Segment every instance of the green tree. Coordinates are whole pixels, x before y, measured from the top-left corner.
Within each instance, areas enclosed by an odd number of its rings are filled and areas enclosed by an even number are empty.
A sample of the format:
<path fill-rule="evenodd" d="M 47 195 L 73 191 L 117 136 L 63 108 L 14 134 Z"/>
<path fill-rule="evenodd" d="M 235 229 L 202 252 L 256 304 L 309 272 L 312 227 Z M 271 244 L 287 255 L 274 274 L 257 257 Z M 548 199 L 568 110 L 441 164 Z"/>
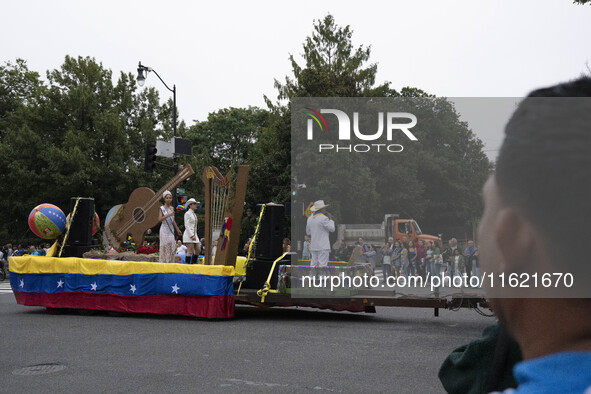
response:
<path fill-rule="evenodd" d="M 7 131 L 9 124 L 9 118 L 22 106 L 29 105 L 33 105 L 36 97 L 36 91 L 41 84 L 38 73 L 29 70 L 24 59 L 17 59 L 14 63 L 8 61 L 5 66 L 0 66 L 0 141 Z"/>
<path fill-rule="evenodd" d="M 278 100 L 292 99 L 296 97 L 391 97 L 428 96 L 428 94 L 417 88 L 405 88 L 398 92 L 390 87 L 390 83 L 386 81 L 376 86 L 377 64 L 370 63 L 371 47 L 355 47 L 352 42 L 353 30 L 348 26 L 342 27 L 337 24 L 333 16 L 329 14 L 321 20 L 315 21 L 312 35 L 307 37 L 303 45 L 303 58 L 305 63 L 301 66 L 290 54 L 293 76 L 286 77 L 284 83 L 275 80 L 275 85 L 278 91 Z M 307 185 L 307 189 L 297 192 L 308 202 L 324 196 L 339 196 L 344 192 L 334 179 L 335 171 L 341 171 L 339 182 L 343 182 L 350 198 L 366 202 L 341 213 L 341 207 L 333 205 L 332 210 L 340 220 L 360 221 L 375 220 L 383 214 L 380 202 L 391 200 L 382 198 L 377 186 L 384 181 L 372 177 L 371 166 L 367 164 L 369 159 L 356 154 L 350 157 L 326 160 L 319 164 L 310 158 L 311 152 L 302 151 L 301 146 L 292 142 L 290 146 L 293 158 L 298 161 L 298 168 L 292 169 L 292 174 L 297 175 L 298 181 Z M 405 205 L 409 211 L 417 211 L 416 207 L 410 203 L 420 201 L 413 197 L 421 194 L 424 188 L 421 184 L 404 177 L 404 182 L 408 191 L 399 197 L 409 202 Z M 291 117 L 291 107 L 288 103 L 283 111 L 284 116 Z M 281 108 L 281 103 L 273 104 L 267 99 L 270 109 Z M 289 144 L 289 138 L 282 138 L 283 144 Z M 329 174 L 325 178 L 318 176 L 322 173 Z M 278 162 L 274 157 L 268 161 Z M 402 169 L 407 173 L 405 163 Z"/>
<path fill-rule="evenodd" d="M 345 97 L 380 96 L 393 94 L 387 82 L 375 87 L 377 64 L 368 64 L 371 48 L 360 46 L 355 48 L 351 40 L 353 32 L 349 26 L 343 27 L 337 25 L 333 16 L 329 14 L 321 20 L 315 21 L 312 35 L 307 37 L 303 45 L 303 57 L 305 64 L 300 66 L 292 54 L 290 57 L 293 76 L 287 76 L 284 83 L 274 80 L 279 102 L 273 103 L 265 96 L 266 101 L 272 113 L 272 121 L 268 130 L 262 134 L 255 147 L 251 184 L 256 191 L 251 195 L 257 202 L 270 201 L 286 202 L 290 200 L 291 175 L 297 175 L 299 182 L 307 184 L 307 189 L 301 191 L 301 199 L 317 199 L 334 189 L 334 184 L 327 180 L 317 183 L 310 182 L 307 176 L 318 172 L 318 168 L 307 168 L 311 163 L 302 158 L 303 167 L 292 172 L 291 158 L 304 153 L 291 143 L 291 107 L 289 103 L 282 105 L 281 101 L 290 100 L 296 97 Z M 352 168 L 360 169 L 347 174 L 352 185 L 363 185 L 350 189 L 354 192 L 365 190 L 364 198 L 367 202 L 377 198 L 374 181 L 368 178 L 363 168 L 352 164 Z M 330 173 L 330 163 L 324 163 L 323 171 Z"/>
<path fill-rule="evenodd" d="M 290 167 L 291 147 L 289 143 L 290 137 L 290 118 L 286 114 L 286 107 L 277 107 L 269 116 L 268 127 L 263 128 L 252 151 L 250 162 L 251 167 L 249 181 L 249 189 L 247 193 L 247 198 L 251 208 L 260 203 L 289 201 L 290 191 Z"/>
<path fill-rule="evenodd" d="M 383 191 L 382 208 L 386 208 L 387 204 L 400 208 L 400 213 L 419 219 L 421 224 L 432 233 L 443 232 L 447 234 L 455 228 L 464 227 L 482 212 L 480 193 L 482 185 L 492 170 L 492 165 L 483 151 L 483 144 L 460 118 L 452 103 L 445 98 L 423 97 L 405 97 L 413 107 L 411 111 L 420 121 L 413 131 L 420 143 L 405 145 L 404 160 L 391 162 L 385 172 L 402 184 L 400 190 L 391 190 L 395 197 L 389 203 L 387 197 L 390 193 L 387 188 Z M 367 164 L 371 166 L 380 165 L 375 160 Z M 409 188 L 408 182 L 412 183 Z"/>
<path fill-rule="evenodd" d="M 95 198 L 96 211 L 103 217 L 111 206 L 126 202 L 131 192 L 139 186 L 163 185 L 170 176 L 158 173 L 144 174 L 142 162 L 146 142 L 154 142 L 158 136 L 170 135 L 170 104 L 159 105 L 157 92 L 152 88 L 138 92 L 135 81 L 131 74 L 121 74 L 116 84 L 112 83 L 112 72 L 91 58 L 66 56 L 64 63 L 59 70 L 47 72 L 48 85 L 43 84 L 26 67 L 25 62 L 17 61 L 17 68 L 10 64 L 2 68 L 1 74 L 12 77 L 0 79 L 0 102 L 12 102 L 13 106 L 4 106 L 2 116 L 6 120 L 0 143 L 0 182 L 7 187 L 0 205 L 0 216 L 6 219 L 2 225 L 11 236 L 26 233 L 28 212 L 38 203 L 52 202 L 68 212 L 70 197 L 82 196 Z M 19 91 L 24 93 L 11 95 L 16 99 L 11 100 L 9 83 L 13 80 L 25 81 Z"/>
<path fill-rule="evenodd" d="M 193 155 L 201 161 L 202 166 L 212 165 L 223 171 L 228 169 L 233 165 L 248 164 L 255 143 L 261 132 L 268 124 L 268 111 L 255 107 L 246 108 L 227 108 L 209 114 L 206 121 L 197 123 L 189 128 L 186 135 L 193 141 Z"/>
<path fill-rule="evenodd" d="M 305 66 L 300 66 L 291 54 L 289 58 L 292 66 L 293 78 L 286 76 L 284 85 L 275 79 L 279 99 L 290 99 L 294 97 L 347 97 L 370 96 L 382 96 L 391 90 L 388 81 L 376 87 L 375 83 L 377 71 L 377 63 L 366 65 L 370 58 L 371 48 L 361 46 L 354 48 L 352 41 L 353 32 L 349 26 L 341 27 L 337 25 L 332 15 L 328 14 L 324 19 L 315 22 L 313 35 L 307 38 L 303 46 Z"/>

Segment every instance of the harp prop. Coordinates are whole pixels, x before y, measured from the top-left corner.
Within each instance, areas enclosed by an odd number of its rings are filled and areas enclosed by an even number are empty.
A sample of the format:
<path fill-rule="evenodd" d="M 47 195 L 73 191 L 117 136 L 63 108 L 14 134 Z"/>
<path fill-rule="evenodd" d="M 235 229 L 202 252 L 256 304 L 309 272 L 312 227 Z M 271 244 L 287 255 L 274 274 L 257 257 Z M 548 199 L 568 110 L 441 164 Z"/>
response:
<path fill-rule="evenodd" d="M 137 246 L 143 243 L 145 232 L 156 225 L 158 221 L 159 202 L 164 191 L 173 189 L 186 179 L 193 175 L 194 171 L 190 165 L 185 165 L 183 169 L 168 182 L 156 193 L 149 188 L 145 187 L 138 188 L 133 191 L 127 203 L 115 207 L 111 217 L 105 224 L 105 233 L 108 240 L 115 249 L 119 248 L 120 244 L 126 240 L 127 234 L 131 234 Z"/>
<path fill-rule="evenodd" d="M 238 169 L 234 190 L 232 190 L 232 169 L 223 177 L 216 167 L 205 167 L 202 178 L 205 186 L 205 251 L 204 264 L 212 264 L 212 250 L 214 242 L 217 241 L 216 252 L 214 261 L 216 265 L 235 265 L 239 242 L 249 168 L 247 165 L 240 165 Z"/>

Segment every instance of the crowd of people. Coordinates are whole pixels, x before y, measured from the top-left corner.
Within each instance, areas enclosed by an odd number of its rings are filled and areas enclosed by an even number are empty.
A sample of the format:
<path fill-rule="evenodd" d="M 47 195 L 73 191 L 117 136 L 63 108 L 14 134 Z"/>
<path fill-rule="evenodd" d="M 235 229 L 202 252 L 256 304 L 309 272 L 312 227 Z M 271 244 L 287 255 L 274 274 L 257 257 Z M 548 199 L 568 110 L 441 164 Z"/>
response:
<path fill-rule="evenodd" d="M 49 243 L 42 243 L 38 245 L 30 245 L 27 247 L 23 247 L 23 245 L 19 244 L 15 247 L 10 243 L 9 243 L 0 247 L 0 269 L 2 269 L 6 272 L 8 271 L 8 267 L 9 257 L 14 256 L 22 256 L 28 254 L 38 256 L 45 256 L 50 247 Z"/>
<path fill-rule="evenodd" d="M 362 253 L 357 262 L 367 262 L 372 264 L 373 270 L 381 263 L 384 280 L 390 276 L 402 276 L 417 275 L 422 277 L 443 275 L 450 276 L 479 275 L 478 256 L 478 249 L 472 240 L 468 241 L 465 249 L 461 250 L 456 239 L 452 238 L 448 243 L 447 247 L 440 247 L 438 243 L 431 241 L 417 240 L 406 242 L 390 240 L 378 249 L 372 245 L 368 245 L 361 239 L 355 244 L 362 248 Z"/>
<path fill-rule="evenodd" d="M 15 248 L 10 242 L 0 248 L 0 261 L 7 263 L 9 256 L 21 256 L 27 254 L 39 256 L 45 256 L 50 247 L 50 243 L 43 243 L 36 245 L 22 246 L 24 245 L 18 244 Z"/>
<path fill-rule="evenodd" d="M 373 270 L 381 265 L 384 279 L 391 276 L 397 277 L 401 276 L 418 275 L 422 277 L 443 275 L 452 276 L 476 276 L 480 275 L 478 260 L 479 252 L 473 240 L 466 241 L 466 246 L 463 250 L 458 247 L 458 242 L 456 238 L 450 239 L 446 247 L 440 247 L 439 243 L 417 239 L 408 242 L 396 241 L 392 237 L 380 247 L 366 242 L 361 238 L 353 245 L 348 245 L 343 241 L 338 242 L 334 249 L 333 259 L 337 261 L 348 261 L 354 263 L 370 263 Z M 310 246 L 311 242 L 310 236 L 306 235 L 303 243 L 302 260 L 310 260 L 311 256 Z"/>

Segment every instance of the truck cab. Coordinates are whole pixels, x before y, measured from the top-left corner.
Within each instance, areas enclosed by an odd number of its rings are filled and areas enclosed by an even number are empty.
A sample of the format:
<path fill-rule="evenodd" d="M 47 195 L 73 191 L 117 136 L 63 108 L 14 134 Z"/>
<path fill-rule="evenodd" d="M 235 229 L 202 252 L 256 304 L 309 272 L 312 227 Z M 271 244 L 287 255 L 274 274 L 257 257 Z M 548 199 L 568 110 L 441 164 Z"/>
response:
<path fill-rule="evenodd" d="M 417 222 L 413 219 L 400 219 L 398 214 L 386 214 L 384 219 L 386 240 L 392 237 L 395 241 L 408 242 L 417 239 L 425 241 L 425 243 L 432 241 L 436 244 L 441 246 L 441 241 L 438 237 L 431 235 L 423 234 Z"/>

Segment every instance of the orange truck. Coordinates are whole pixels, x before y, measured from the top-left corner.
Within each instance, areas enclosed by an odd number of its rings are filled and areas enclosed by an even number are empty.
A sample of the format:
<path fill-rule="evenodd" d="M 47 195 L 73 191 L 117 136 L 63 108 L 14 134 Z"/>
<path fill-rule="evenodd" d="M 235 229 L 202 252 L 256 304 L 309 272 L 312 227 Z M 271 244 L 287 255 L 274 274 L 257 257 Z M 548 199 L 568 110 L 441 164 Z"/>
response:
<path fill-rule="evenodd" d="M 418 239 L 426 242 L 431 241 L 441 245 L 441 238 L 431 235 L 423 234 L 417 222 L 413 219 L 400 219 L 398 214 L 385 214 L 384 221 L 380 224 L 341 224 L 337 226 L 337 236 L 339 241 L 343 240 L 348 245 L 354 244 L 359 238 L 363 238 L 364 242 L 380 246 L 392 238 L 396 241 L 408 242 L 410 240 Z"/>

